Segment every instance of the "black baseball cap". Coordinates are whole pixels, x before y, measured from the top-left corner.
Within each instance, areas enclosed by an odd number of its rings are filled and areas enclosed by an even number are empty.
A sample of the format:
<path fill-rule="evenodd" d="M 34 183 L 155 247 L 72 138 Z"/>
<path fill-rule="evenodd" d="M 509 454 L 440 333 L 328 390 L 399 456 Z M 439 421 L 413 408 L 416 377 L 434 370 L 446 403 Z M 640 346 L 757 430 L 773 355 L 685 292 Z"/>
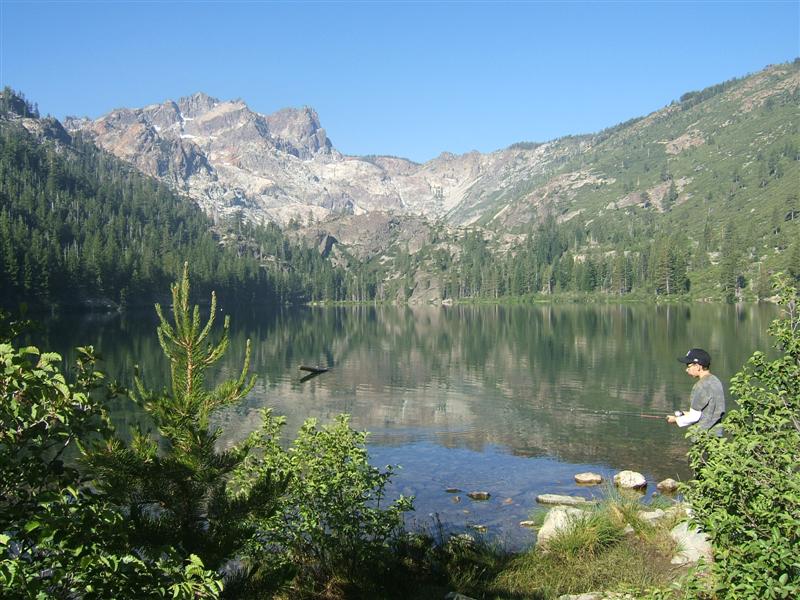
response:
<path fill-rule="evenodd" d="M 678 361 L 688 365 L 689 364 L 698 364 L 706 368 L 710 367 L 711 361 L 711 357 L 705 350 L 698 348 L 693 348 L 688 351 L 684 357 L 678 358 Z"/>

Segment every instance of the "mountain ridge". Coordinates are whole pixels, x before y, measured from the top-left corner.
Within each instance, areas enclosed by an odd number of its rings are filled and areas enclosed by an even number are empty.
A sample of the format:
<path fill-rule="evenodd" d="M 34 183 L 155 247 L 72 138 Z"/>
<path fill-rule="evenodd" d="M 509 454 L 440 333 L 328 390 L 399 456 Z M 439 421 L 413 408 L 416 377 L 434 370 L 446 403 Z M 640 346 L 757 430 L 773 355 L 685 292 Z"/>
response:
<path fill-rule="evenodd" d="M 684 295 L 709 299 L 765 296 L 769 272 L 779 269 L 800 273 L 800 245 L 796 231 L 800 184 L 800 59 L 686 94 L 666 107 L 595 133 L 567 136 L 543 143 L 521 142 L 491 153 L 442 154 L 424 164 L 393 156 L 348 157 L 335 150 L 313 108 L 285 109 L 269 116 L 252 112 L 242 100 L 222 101 L 202 93 L 137 109 L 118 109 L 96 120 L 68 119 L 65 134 L 80 134 L 196 201 L 218 224 L 238 229 L 241 223 L 278 222 L 290 237 L 301 240 L 347 273 L 352 300 L 440 301 L 456 298 L 517 296 L 560 291 Z"/>
<path fill-rule="evenodd" d="M 563 164 L 582 160 L 608 141 L 626 142 L 712 97 L 733 90 L 746 113 L 780 92 L 800 86 L 800 76 L 791 64 L 769 66 L 760 72 L 682 95 L 680 100 L 660 109 L 593 134 L 570 135 L 541 143 L 519 142 L 489 153 L 470 152 L 459 155 L 445 152 L 423 164 L 392 156 L 347 156 L 335 149 L 313 108 L 285 108 L 268 115 L 256 113 L 242 100 L 221 101 L 202 92 L 138 109 L 119 108 L 95 120 L 66 119 L 65 129 L 87 133 L 98 145 L 194 198 L 206 212 L 219 219 L 239 213 L 249 221 L 273 221 L 284 226 L 293 220 L 320 221 L 339 215 L 358 215 L 379 210 L 424 217 L 457 226 L 476 224 L 515 229 L 540 221 L 553 210 L 554 198 L 567 196 L 585 186 L 595 188 L 613 184 L 618 178 L 601 170 L 580 168 L 564 171 Z M 703 131 L 690 130 L 665 132 L 662 154 L 673 155 L 705 143 Z M 627 190 L 605 206 L 647 205 L 648 199 Z M 651 207 L 659 211 L 667 191 L 653 185 L 647 191 Z M 781 73 L 786 77 L 772 88 L 764 88 L 764 80 Z M 581 209 L 557 210 L 559 221 L 571 219 Z M 688 185 L 691 181 L 684 177 L 676 185 Z"/>
<path fill-rule="evenodd" d="M 395 211 L 449 221 L 449 214 L 465 215 L 455 219 L 455 224 L 467 224 L 477 216 L 456 208 L 473 191 L 483 192 L 499 184 L 492 172 L 499 169 L 505 178 L 519 179 L 521 170 L 531 172 L 561 155 L 558 142 L 481 154 L 475 151 L 460 155 L 445 152 L 422 165 L 401 157 L 380 156 L 362 157 L 344 155 L 334 148 L 313 108 L 285 108 L 266 116 L 253 111 L 241 100 L 221 101 L 200 92 L 175 101 L 171 100 L 137 109 L 116 109 L 94 120 L 70 117 L 64 120 L 67 131 L 81 131 L 105 150 L 136 165 L 142 171 L 163 180 L 195 199 L 208 213 L 222 217 L 241 210 L 251 221 L 268 220 L 284 225 L 293 219 L 323 219 L 335 214 L 363 214 L 374 210 Z M 525 160 L 519 161 L 521 151 Z"/>

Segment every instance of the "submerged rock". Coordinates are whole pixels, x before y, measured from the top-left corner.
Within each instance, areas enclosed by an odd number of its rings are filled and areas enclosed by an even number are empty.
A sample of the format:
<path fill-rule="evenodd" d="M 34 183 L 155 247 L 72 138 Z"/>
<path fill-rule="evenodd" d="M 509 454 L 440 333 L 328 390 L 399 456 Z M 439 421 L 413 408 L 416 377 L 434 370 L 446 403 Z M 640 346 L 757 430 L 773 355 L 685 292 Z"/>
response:
<path fill-rule="evenodd" d="M 645 477 L 640 473 L 628 470 L 624 470 L 614 475 L 613 481 L 616 486 L 628 489 L 642 489 L 647 487 L 647 482 Z"/>
<path fill-rule="evenodd" d="M 602 483 L 603 479 L 601 475 L 595 473 L 589 472 L 585 472 L 583 473 L 579 473 L 574 476 L 576 483 L 584 485 L 593 485 Z"/>
<path fill-rule="evenodd" d="M 489 492 L 483 491 L 475 491 L 467 493 L 468 497 L 474 500 L 483 501 L 489 499 L 491 495 Z"/>
<path fill-rule="evenodd" d="M 558 505 L 572 506 L 590 503 L 591 502 L 582 497 L 562 495 L 552 494 L 541 494 L 536 497 L 536 501 L 541 504 Z"/>

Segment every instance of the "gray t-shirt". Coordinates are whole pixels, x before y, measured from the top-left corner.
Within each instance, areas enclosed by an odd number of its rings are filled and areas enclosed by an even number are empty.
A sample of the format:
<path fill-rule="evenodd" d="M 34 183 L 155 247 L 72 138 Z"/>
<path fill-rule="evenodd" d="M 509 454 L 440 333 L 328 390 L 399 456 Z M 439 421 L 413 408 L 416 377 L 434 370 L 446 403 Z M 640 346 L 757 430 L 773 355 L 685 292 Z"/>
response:
<path fill-rule="evenodd" d="M 720 422 L 725 413 L 725 398 L 723 386 L 720 380 L 714 374 L 709 374 L 699 379 L 694 385 L 691 392 L 690 403 L 691 408 L 702 413 L 700 418 L 696 424 L 700 428 L 705 430 L 710 429 Z"/>

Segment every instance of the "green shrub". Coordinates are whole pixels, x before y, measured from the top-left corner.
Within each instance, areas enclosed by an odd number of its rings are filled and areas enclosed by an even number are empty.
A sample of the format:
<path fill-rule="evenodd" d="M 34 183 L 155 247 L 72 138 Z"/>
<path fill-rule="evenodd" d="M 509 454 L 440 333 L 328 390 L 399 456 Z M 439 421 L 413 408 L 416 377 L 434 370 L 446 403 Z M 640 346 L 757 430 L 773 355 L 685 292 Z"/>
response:
<path fill-rule="evenodd" d="M 75 382 L 68 382 L 59 368 L 61 357 L 54 353 L 43 353 L 34 347 L 15 348 L 10 341 L 17 332 L 0 313 L 0 443 L 0 587 L 3 597 L 26 598 L 130 598 L 134 589 L 140 597 L 217 598 L 222 587 L 215 574 L 207 570 L 197 556 L 182 557 L 166 545 L 155 559 L 139 556 L 131 545 L 129 523 L 124 514 L 96 490 L 97 481 L 77 468 L 76 455 L 92 440 L 109 439 L 111 431 L 106 408 L 98 393 L 103 390 L 103 374 L 95 370 L 96 355 L 91 347 L 79 348 Z"/>
<path fill-rule="evenodd" d="M 248 443 L 261 448 L 263 454 L 261 460 L 250 460 L 242 471 L 245 481 L 261 469 L 274 470 L 289 482 L 275 515 L 261 521 L 265 541 L 283 553 L 286 560 L 298 569 L 297 585 L 307 591 L 318 590 L 338 580 L 343 587 L 351 584 L 366 585 L 379 579 L 394 542 L 403 529 L 402 513 L 412 509 L 412 500 L 402 496 L 392 502 L 386 501 L 386 488 L 392 473 L 392 467 L 381 470 L 369 464 L 365 441 L 367 433 L 351 429 L 348 416 L 340 414 L 332 424 L 320 428 L 313 418 L 305 422 L 291 446 L 285 451 L 280 450 L 279 437 L 285 419 L 272 417 L 266 410 L 262 431 L 252 434 Z"/>
<path fill-rule="evenodd" d="M 712 566 L 720 598 L 795 598 L 800 596 L 800 300 L 797 289 L 784 277 L 778 276 L 777 287 L 785 315 L 771 324 L 770 333 L 776 338 L 781 357 L 770 361 L 763 352 L 755 352 L 745 366 L 731 381 L 730 391 L 738 400 L 739 408 L 728 415 L 724 423 L 726 438 L 703 435 L 690 451 L 691 463 L 698 479 L 689 484 L 686 496 L 693 506 L 695 519 L 712 540 L 716 560 Z"/>

